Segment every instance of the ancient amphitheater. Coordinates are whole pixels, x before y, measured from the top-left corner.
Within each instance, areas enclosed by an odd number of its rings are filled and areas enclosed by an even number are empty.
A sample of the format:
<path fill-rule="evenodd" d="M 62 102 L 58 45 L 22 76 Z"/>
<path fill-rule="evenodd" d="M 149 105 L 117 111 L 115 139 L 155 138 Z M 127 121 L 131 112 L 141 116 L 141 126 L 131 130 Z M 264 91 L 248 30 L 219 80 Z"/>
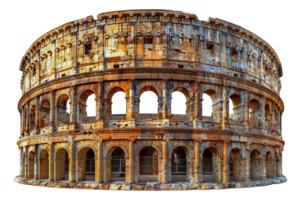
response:
<path fill-rule="evenodd" d="M 16 183 L 48 187 L 123 190 L 165 190 L 218 189 L 251 187 L 282 183 L 287 180 L 282 173 L 282 154 L 284 143 L 282 136 L 281 117 L 284 110 L 284 103 L 280 97 L 282 68 L 279 58 L 273 48 L 261 38 L 248 30 L 229 22 L 211 17 L 206 21 L 199 20 L 196 15 L 178 11 L 164 10 L 128 10 L 98 14 L 96 20 L 91 16 L 64 24 L 48 32 L 36 40 L 22 58 L 19 69 L 23 72 L 21 82 L 22 96 L 18 104 L 21 120 L 20 138 L 17 142 L 20 153 L 20 175 L 15 178 Z M 140 97 L 145 92 L 152 92 L 156 94 L 158 107 L 156 114 L 140 113 Z M 172 114 L 172 92 L 182 92 L 186 98 L 186 115 Z M 126 101 L 126 114 L 112 114 L 112 99 L 116 92 L 124 92 Z M 212 116 L 203 116 L 203 95 L 209 95 L 212 100 Z M 96 116 L 87 116 L 87 99 L 91 94 L 95 94 Z M 229 114 L 229 104 L 233 104 L 233 114 Z M 66 111 L 70 101 L 70 112 Z"/>

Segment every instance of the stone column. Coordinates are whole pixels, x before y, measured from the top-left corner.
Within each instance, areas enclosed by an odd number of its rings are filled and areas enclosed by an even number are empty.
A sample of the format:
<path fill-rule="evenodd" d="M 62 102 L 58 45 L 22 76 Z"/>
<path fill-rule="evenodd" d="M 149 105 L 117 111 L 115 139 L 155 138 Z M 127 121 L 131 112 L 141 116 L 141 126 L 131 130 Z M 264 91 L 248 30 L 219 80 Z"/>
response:
<path fill-rule="evenodd" d="M 222 130 L 228 130 L 229 128 L 229 103 L 228 92 L 228 88 L 225 84 L 223 87 L 223 104 L 222 121 Z"/>
<path fill-rule="evenodd" d="M 130 140 L 129 143 L 129 173 L 127 183 L 129 184 L 134 183 L 134 177 L 135 173 L 134 168 L 134 145 L 133 140 Z"/>
<path fill-rule="evenodd" d="M 77 86 L 73 86 L 71 87 L 72 95 L 71 97 L 73 98 L 70 100 L 70 123 L 76 123 L 77 116 L 76 118 L 76 116 L 77 112 L 76 114 L 77 104 L 77 96 L 76 92 Z"/>
<path fill-rule="evenodd" d="M 38 180 L 39 178 L 39 160 L 38 149 L 38 145 L 36 145 L 35 147 L 35 151 L 34 166 L 34 180 Z"/>
<path fill-rule="evenodd" d="M 29 127 L 30 121 L 30 110 L 29 101 L 27 102 L 26 103 L 27 114 L 26 119 L 26 132 L 27 134 L 25 135 L 29 136 L 29 131 L 30 131 Z"/>
<path fill-rule="evenodd" d="M 103 101 L 103 81 L 100 81 L 98 84 L 98 97 L 96 101 L 96 121 L 100 121 L 99 122 L 103 121 L 104 117 L 104 113 L 103 110 L 104 112 Z"/>
<path fill-rule="evenodd" d="M 200 181 L 200 161 L 199 146 L 199 141 L 195 140 L 194 143 L 194 172 L 195 174 L 194 183 L 199 183 Z"/>
<path fill-rule="evenodd" d="M 39 124 L 40 112 L 39 107 L 40 109 L 39 102 L 39 96 L 36 97 L 36 102 L 35 117 L 35 121 L 36 133 L 39 133 Z"/>
<path fill-rule="evenodd" d="M 55 106 L 55 92 L 53 89 L 51 92 L 51 101 L 50 116 L 50 125 L 52 128 L 52 132 L 55 132 L 55 127 L 56 129 L 55 124 L 55 109 L 56 111 Z"/>
<path fill-rule="evenodd" d="M 260 127 L 263 127 L 264 126 L 265 118 L 265 102 L 266 98 L 267 97 L 263 96 L 261 98 L 260 108 L 261 106 L 261 112 L 260 123 Z"/>
<path fill-rule="evenodd" d="M 251 181 L 250 178 L 250 147 L 251 143 L 247 143 L 246 146 L 246 152 L 245 167 L 246 167 L 245 170 L 245 182 L 249 182 Z"/>
<path fill-rule="evenodd" d="M 26 130 L 26 119 L 25 112 L 26 114 L 25 109 L 25 108 L 23 105 L 21 108 L 21 121 L 22 119 L 21 128 L 21 137 L 24 137 L 24 133 Z"/>
<path fill-rule="evenodd" d="M 190 116 L 189 117 L 190 119 L 188 120 L 192 120 L 190 121 L 194 120 L 194 116 L 195 104 L 194 106 L 195 101 L 195 97 L 191 97 L 189 101 Z"/>
<path fill-rule="evenodd" d="M 135 118 L 134 102 L 135 90 L 134 86 L 135 80 L 129 80 L 130 89 L 129 93 L 128 106 L 127 113 L 128 119 L 132 119 Z"/>
<path fill-rule="evenodd" d="M 74 139 L 70 139 L 72 140 L 69 143 L 71 144 L 70 155 L 70 163 L 69 178 L 69 182 L 75 182 L 75 176 L 76 172 L 75 165 L 75 143 Z"/>
<path fill-rule="evenodd" d="M 20 177 L 24 177 L 23 170 L 23 157 L 22 159 L 23 153 L 23 147 L 21 147 L 19 148 L 20 152 Z"/>
<path fill-rule="evenodd" d="M 168 183 L 168 176 L 167 178 L 168 172 L 168 152 L 167 145 L 168 147 L 168 142 L 169 141 L 165 140 L 163 142 L 163 160 L 162 165 L 163 163 L 162 172 L 163 172 L 162 175 L 162 183 L 164 184 Z"/>
<path fill-rule="evenodd" d="M 25 178 L 29 178 L 28 169 L 29 165 L 28 167 L 28 146 L 23 147 L 25 148 L 24 159 L 24 163 L 25 167 L 24 165 L 25 169 L 24 167 L 24 173 L 25 171 L 24 176 Z"/>
<path fill-rule="evenodd" d="M 97 152 L 98 156 L 97 163 L 98 168 L 96 168 L 98 171 L 98 173 L 96 173 L 97 177 L 96 178 L 96 182 L 101 183 L 102 183 L 104 179 L 103 174 L 104 173 L 103 170 L 103 141 L 101 140 L 99 141 L 98 142 L 98 154 Z"/>
<path fill-rule="evenodd" d="M 224 141 L 223 152 L 223 183 L 228 183 L 229 181 L 229 165 L 228 161 L 229 161 L 227 153 L 228 149 L 228 145 L 229 141 Z"/>
<path fill-rule="evenodd" d="M 281 115 L 281 111 L 279 106 L 278 108 L 278 114 L 277 119 L 278 117 L 277 122 L 277 132 L 281 134 L 280 125 L 281 120 L 280 122 Z"/>
<path fill-rule="evenodd" d="M 168 118 L 167 113 L 167 82 L 168 82 L 167 80 L 163 80 L 163 117 L 162 115 L 163 119 L 167 119 Z"/>
<path fill-rule="evenodd" d="M 51 141 L 51 143 L 48 143 L 49 147 L 49 181 L 54 181 L 54 145 Z"/>
<path fill-rule="evenodd" d="M 249 121 L 249 92 L 250 91 L 246 90 L 244 92 L 244 129 L 246 130 L 250 130 Z"/>
<path fill-rule="evenodd" d="M 261 172 L 262 170 L 262 179 L 265 180 L 266 178 L 266 170 L 267 172 L 266 165 L 266 151 L 267 147 L 266 145 L 263 149 L 263 151 L 261 159 L 262 165 L 261 164 L 262 168 Z"/>
<path fill-rule="evenodd" d="M 272 102 L 272 106 L 271 119 L 271 129 L 275 131 L 275 104 L 276 103 Z"/>

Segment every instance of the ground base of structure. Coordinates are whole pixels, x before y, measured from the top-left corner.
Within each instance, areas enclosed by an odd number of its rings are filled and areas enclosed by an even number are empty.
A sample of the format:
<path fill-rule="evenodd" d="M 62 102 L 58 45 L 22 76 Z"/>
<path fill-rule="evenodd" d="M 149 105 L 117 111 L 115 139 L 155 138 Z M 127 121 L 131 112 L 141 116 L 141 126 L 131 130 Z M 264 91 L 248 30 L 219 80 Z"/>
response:
<path fill-rule="evenodd" d="M 59 181 L 37 180 L 30 179 L 24 178 L 20 178 L 18 175 L 14 180 L 15 182 L 27 185 L 47 187 L 62 188 L 85 189 L 110 190 L 144 190 L 148 191 L 169 190 L 203 190 L 218 189 L 241 188 L 246 188 L 264 186 L 283 183 L 287 181 L 287 178 L 284 176 L 272 178 L 268 178 L 264 180 L 251 180 L 250 182 L 232 181 L 228 183 L 212 182 L 199 183 L 179 182 L 164 184 L 153 182 L 146 182 L 130 184 L 127 184 L 123 182 L 99 183 L 97 183 L 90 181 L 77 182 L 71 183 L 67 181 Z"/>

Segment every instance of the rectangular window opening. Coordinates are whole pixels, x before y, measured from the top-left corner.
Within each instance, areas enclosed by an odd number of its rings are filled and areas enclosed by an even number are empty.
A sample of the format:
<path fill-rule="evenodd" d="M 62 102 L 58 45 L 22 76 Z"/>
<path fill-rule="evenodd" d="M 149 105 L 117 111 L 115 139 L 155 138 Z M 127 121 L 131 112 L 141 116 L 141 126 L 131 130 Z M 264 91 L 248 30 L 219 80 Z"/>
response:
<path fill-rule="evenodd" d="M 149 38 L 144 38 L 144 48 L 148 49 L 152 49 L 153 47 L 153 38 L 147 37 Z"/>
<path fill-rule="evenodd" d="M 65 73 L 60 76 L 64 77 L 66 76 L 66 75 Z"/>
<path fill-rule="evenodd" d="M 92 53 L 92 44 L 90 43 L 88 44 L 86 44 L 85 47 L 85 54 L 89 54 Z"/>
<path fill-rule="evenodd" d="M 119 68 L 119 64 L 114 64 L 114 68 Z"/>
<path fill-rule="evenodd" d="M 182 65 L 178 65 L 178 68 L 183 68 L 185 66 Z"/>

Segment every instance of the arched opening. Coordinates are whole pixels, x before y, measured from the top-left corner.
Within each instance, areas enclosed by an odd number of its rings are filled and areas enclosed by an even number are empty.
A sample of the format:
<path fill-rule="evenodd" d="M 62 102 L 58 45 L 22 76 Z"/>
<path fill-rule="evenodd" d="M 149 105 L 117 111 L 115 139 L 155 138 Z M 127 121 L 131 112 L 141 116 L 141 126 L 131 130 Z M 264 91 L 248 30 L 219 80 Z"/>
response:
<path fill-rule="evenodd" d="M 55 173 L 55 181 L 64 180 L 68 180 L 69 176 L 69 165 L 70 167 L 69 159 L 69 155 L 66 149 L 62 148 L 61 148 L 57 151 L 56 155 Z"/>
<path fill-rule="evenodd" d="M 41 128 L 49 126 L 50 120 L 50 103 L 48 99 L 45 99 L 41 104 L 40 108 L 40 112 L 39 127 Z"/>
<path fill-rule="evenodd" d="M 243 161 L 241 153 L 241 150 L 237 148 L 232 149 L 232 150 L 230 154 L 229 161 L 229 177 L 230 181 L 233 180 L 238 180 L 243 181 L 244 179 L 243 166 Z"/>
<path fill-rule="evenodd" d="M 275 177 L 274 168 L 274 161 L 272 153 L 269 150 L 266 155 L 266 178 L 271 178 Z"/>
<path fill-rule="evenodd" d="M 79 100 L 78 105 L 79 103 L 79 112 L 81 123 L 91 123 L 96 121 L 96 105 L 95 96 L 94 92 L 90 90 L 87 90 L 83 92 L 82 93 Z M 88 109 L 88 106 L 91 104 L 95 104 L 92 106 L 93 113 L 88 113 L 87 110 L 90 110 L 90 107 Z M 93 116 L 91 115 L 94 114 Z M 94 100 L 93 98 L 94 96 Z M 90 99 L 91 97 L 91 101 Z M 88 101 L 89 98 L 89 102 Z M 87 104 L 89 103 L 89 105 Z"/>
<path fill-rule="evenodd" d="M 140 157 L 139 166 L 139 181 L 149 181 L 158 182 L 158 154 L 156 150 L 152 147 L 146 147 L 142 149 L 139 156 Z"/>
<path fill-rule="evenodd" d="M 229 98 L 230 99 L 229 112 L 229 119 L 235 120 L 239 121 L 243 119 L 243 107 L 239 105 L 241 105 L 241 100 L 240 96 L 236 94 L 232 94 Z"/>
<path fill-rule="evenodd" d="M 203 176 L 203 180 L 205 181 L 209 181 L 214 180 L 213 173 L 213 164 L 212 155 L 211 151 L 207 148 L 206 148 L 203 154 L 202 168 Z"/>
<path fill-rule="evenodd" d="M 32 151 L 29 153 L 28 162 L 28 178 L 34 178 L 34 163 L 35 155 Z"/>
<path fill-rule="evenodd" d="M 211 101 L 208 97 L 204 96 L 205 102 L 204 100 L 203 107 L 203 114 L 206 114 L 209 115 L 207 114 L 211 115 Z"/>
<path fill-rule="evenodd" d="M 259 127 L 259 123 L 260 113 L 261 115 L 259 108 L 259 101 L 256 99 L 251 99 L 250 103 L 249 104 L 249 114 L 250 126 L 257 127 Z"/>
<path fill-rule="evenodd" d="M 262 164 L 261 155 L 259 151 L 260 150 L 255 149 L 251 152 L 250 157 L 250 178 L 253 179 L 261 179 L 262 177 Z"/>
<path fill-rule="evenodd" d="M 49 177 L 49 155 L 47 150 L 45 149 L 43 149 L 40 154 L 39 165 L 39 179 L 48 179 Z"/>
<path fill-rule="evenodd" d="M 77 163 L 78 181 L 82 181 L 87 180 L 95 181 L 95 154 L 93 150 L 89 147 L 85 147 L 81 149 L 78 154 Z"/>
<path fill-rule="evenodd" d="M 180 115 L 186 115 L 188 110 L 187 109 L 188 107 L 187 102 L 187 98 L 186 98 L 184 93 L 177 90 L 173 91 L 175 92 L 172 92 L 171 110 L 171 114 Z"/>
<path fill-rule="evenodd" d="M 126 166 L 125 155 L 124 151 L 120 148 L 115 148 L 117 149 L 113 150 L 111 158 L 111 181 L 125 181 L 125 174 L 126 174 L 125 170 Z"/>
<path fill-rule="evenodd" d="M 182 147 L 177 147 L 172 151 L 171 170 L 172 182 L 182 181 L 186 181 L 187 179 L 187 167 L 186 154 Z"/>
<path fill-rule="evenodd" d="M 57 125 L 64 124 L 66 124 L 70 122 L 70 110 L 68 113 L 67 110 L 68 105 L 67 105 L 69 100 L 69 96 L 65 94 L 64 94 L 60 96 L 57 103 Z"/>
<path fill-rule="evenodd" d="M 107 95 L 107 100 L 106 105 L 107 103 L 106 111 L 106 115 L 108 119 L 115 120 L 125 120 L 126 118 L 127 102 L 126 95 L 125 91 L 121 88 L 119 87 L 115 87 L 110 90 Z"/>
<path fill-rule="evenodd" d="M 29 131 L 31 131 L 35 129 L 36 128 L 35 125 L 35 115 L 36 107 L 34 104 L 32 107 L 31 105 L 29 119 L 30 120 L 29 123 Z"/>
<path fill-rule="evenodd" d="M 142 92 L 140 96 L 139 111 L 140 114 L 144 114 L 142 116 L 148 115 L 148 114 L 150 115 L 146 117 L 149 118 L 151 118 L 158 119 L 153 116 L 155 113 L 157 117 L 158 111 L 158 97 L 156 91 L 154 93 L 154 89 L 152 87 L 150 90 Z"/>
<path fill-rule="evenodd" d="M 90 95 L 87 100 L 87 104 L 86 102 L 87 106 L 86 109 L 87 113 L 87 117 L 96 117 L 96 100 L 95 102 L 96 97 L 94 93 Z"/>

